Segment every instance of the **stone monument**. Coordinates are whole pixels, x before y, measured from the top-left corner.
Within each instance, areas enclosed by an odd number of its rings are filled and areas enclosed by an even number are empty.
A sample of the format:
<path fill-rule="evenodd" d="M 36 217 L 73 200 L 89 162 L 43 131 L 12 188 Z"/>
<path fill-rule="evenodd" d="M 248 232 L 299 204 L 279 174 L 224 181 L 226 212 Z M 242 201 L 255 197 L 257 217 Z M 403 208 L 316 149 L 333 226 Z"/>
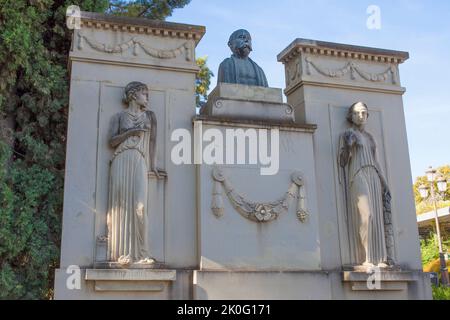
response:
<path fill-rule="evenodd" d="M 192 270 L 198 267 L 195 177 L 194 165 L 177 166 L 170 159 L 172 127 L 192 131 L 192 119 L 195 115 L 194 81 L 198 68 L 195 62 L 195 48 L 205 32 L 204 27 L 134 18 L 119 17 L 86 12 L 81 12 L 80 29 L 74 30 L 70 57 L 70 96 L 64 205 L 60 268 L 55 273 L 55 299 L 191 299 Z M 77 277 L 77 269 L 81 280 L 80 287 L 67 285 L 71 275 Z M 118 145 L 117 133 L 128 137 Z M 118 263 L 120 256 L 124 256 L 123 264 Z M 113 202 L 121 203 L 118 209 Z M 128 252 L 133 253 L 129 262 Z M 122 224 L 128 228 L 120 230 Z"/>
<path fill-rule="evenodd" d="M 282 90 L 268 87 L 264 71 L 247 57 L 252 49 L 250 33 L 242 29 L 233 33 L 228 43 L 234 54 L 220 65 L 218 86 L 210 93 L 207 104 L 197 116 L 194 94 L 196 67 L 194 50 L 205 31 L 204 27 L 140 19 L 134 19 L 82 12 L 80 29 L 75 30 L 70 55 L 71 77 L 61 261 L 55 276 L 55 299 L 431 299 L 430 281 L 422 271 L 411 181 L 399 72 L 399 65 L 408 58 L 408 53 L 301 39 L 297 39 L 277 57 L 285 66 L 287 103 L 283 103 Z M 180 137 L 188 139 L 188 147 L 179 151 L 184 142 Z"/>
<path fill-rule="evenodd" d="M 373 299 L 378 298 L 391 299 L 426 299 L 431 298 L 429 280 L 422 270 L 413 196 L 411 188 L 411 174 L 402 96 L 406 90 L 400 84 L 399 66 L 409 58 L 409 54 L 405 52 L 333 43 L 304 39 L 296 39 L 278 55 L 278 60 L 285 65 L 287 102 L 294 107 L 296 122 L 314 122 L 318 127 L 314 135 L 314 157 L 317 170 L 317 183 L 323 199 L 318 203 L 322 261 L 323 270 L 343 270 L 341 284 L 334 283 L 332 287 L 339 288 L 341 297 L 352 299 Z M 376 210 L 384 218 L 376 224 L 366 221 L 351 221 L 352 217 L 374 215 Z M 370 270 L 377 270 L 379 289 L 369 290 L 366 282 L 371 279 Z M 380 263 L 386 253 L 389 264 L 396 268 L 372 268 L 371 264 Z M 378 244 L 376 250 L 379 254 L 373 255 L 369 243 L 369 236 L 373 244 Z M 363 162 L 370 165 L 363 170 L 371 173 L 356 172 L 356 167 L 362 167 Z M 363 129 L 354 122 L 363 124 L 370 113 L 370 119 Z M 377 225 L 378 236 L 367 231 Z M 353 112 L 356 106 L 361 116 L 349 112 L 350 106 Z M 354 157 L 359 157 L 365 148 L 365 156 L 356 162 Z M 362 200 L 361 206 L 355 206 L 355 197 Z M 357 178 L 351 186 L 350 174 Z M 364 267 L 358 266 L 366 262 L 367 257 L 369 264 Z M 355 230 L 356 224 L 362 227 L 359 231 Z M 345 145 L 345 137 L 352 146 Z M 347 158 L 347 151 L 351 151 L 351 157 Z"/>

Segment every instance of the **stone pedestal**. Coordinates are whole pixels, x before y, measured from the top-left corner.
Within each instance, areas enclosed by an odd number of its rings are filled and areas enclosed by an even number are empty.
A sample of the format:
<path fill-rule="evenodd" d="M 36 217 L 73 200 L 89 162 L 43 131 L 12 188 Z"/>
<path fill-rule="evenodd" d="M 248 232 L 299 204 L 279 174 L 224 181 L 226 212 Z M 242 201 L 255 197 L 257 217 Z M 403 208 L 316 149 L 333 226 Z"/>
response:
<path fill-rule="evenodd" d="M 140 269 L 125 269 L 121 270 L 117 269 L 86 269 L 85 281 L 94 281 L 94 285 L 95 291 L 100 291 L 104 292 L 111 291 L 121 291 L 125 292 L 130 291 L 137 291 L 160 292 L 167 291 L 169 282 L 176 281 L 176 270 L 162 270 Z"/>
<path fill-rule="evenodd" d="M 195 271 L 193 278 L 194 287 L 193 298 L 198 299 L 271 300 L 419 300 L 430 299 L 431 292 L 428 276 L 421 272 L 390 272 L 382 273 L 379 284 L 374 284 L 372 279 L 373 275 L 363 272 L 317 271 L 289 271 L 267 272 L 249 271 Z"/>
<path fill-rule="evenodd" d="M 286 123 L 290 123 L 294 122 L 294 109 L 289 105 L 282 102 L 282 89 L 251 86 L 237 84 L 219 83 L 215 89 L 211 93 L 208 97 L 208 102 L 200 112 L 201 115 L 210 116 L 224 119 L 237 120 L 257 120 Z"/>
<path fill-rule="evenodd" d="M 420 271 L 382 271 L 378 273 L 374 273 L 349 271 L 342 272 L 342 282 L 344 290 L 344 297 L 347 299 L 370 300 L 379 299 L 384 300 L 391 299 L 398 300 L 430 299 L 430 280 L 427 275 Z"/>

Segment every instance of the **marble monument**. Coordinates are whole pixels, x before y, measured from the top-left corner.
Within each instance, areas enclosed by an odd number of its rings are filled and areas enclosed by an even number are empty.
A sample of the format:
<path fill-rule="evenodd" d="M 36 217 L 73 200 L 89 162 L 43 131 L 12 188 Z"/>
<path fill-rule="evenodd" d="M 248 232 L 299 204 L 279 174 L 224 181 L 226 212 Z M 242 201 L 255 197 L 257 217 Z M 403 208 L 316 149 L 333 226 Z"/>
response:
<path fill-rule="evenodd" d="M 252 49 L 250 34 L 244 30 L 235 31 L 228 42 L 233 54 L 220 65 L 218 85 L 210 93 L 206 106 L 197 114 L 194 94 L 196 72 L 195 49 L 205 32 L 205 27 L 81 12 L 80 29 L 74 30 L 70 59 L 70 98 L 61 256 L 60 265 L 55 274 L 55 299 L 431 299 L 430 279 L 422 272 L 412 189 L 402 95 L 405 91 L 400 82 L 399 65 L 410 57 L 404 52 L 301 39 L 297 39 L 277 56 L 285 67 L 287 104 L 283 102 L 283 90 L 269 87 L 263 69 L 247 57 Z M 183 161 L 173 161 L 174 152 L 184 136 L 192 137 L 192 148 L 183 149 Z M 269 154 L 276 163 L 268 174 L 262 174 Z"/>

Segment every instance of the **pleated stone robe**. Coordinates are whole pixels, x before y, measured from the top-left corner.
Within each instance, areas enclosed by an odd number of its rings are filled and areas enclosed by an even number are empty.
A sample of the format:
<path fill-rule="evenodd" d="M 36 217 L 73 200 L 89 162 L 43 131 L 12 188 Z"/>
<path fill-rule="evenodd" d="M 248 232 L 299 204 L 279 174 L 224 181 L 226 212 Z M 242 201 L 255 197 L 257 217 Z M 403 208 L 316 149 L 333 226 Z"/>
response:
<path fill-rule="evenodd" d="M 152 150 L 150 143 L 152 134 L 155 134 L 156 121 L 152 119 L 152 111 L 147 111 L 134 114 L 126 110 L 115 115 L 111 121 L 110 138 L 116 136 L 134 128 L 148 129 L 142 135 L 129 137 L 117 146 L 111 161 L 109 188 L 109 201 L 107 217 L 108 233 L 108 261 L 117 262 L 124 264 L 142 262 L 150 258 L 148 250 L 147 223 L 147 205 L 148 171 L 150 167 L 150 158 Z"/>
<path fill-rule="evenodd" d="M 341 148 L 348 148 L 349 157 L 346 163 L 340 163 L 346 174 L 347 210 L 347 218 L 351 259 L 353 264 L 360 265 L 366 263 L 375 265 L 388 262 L 385 234 L 384 212 L 383 199 L 383 186 L 381 174 L 376 157 L 376 147 L 374 139 L 369 133 L 351 128 L 344 133 L 341 137 Z M 352 134 L 356 139 L 356 143 L 351 147 L 345 146 L 344 137 Z"/>

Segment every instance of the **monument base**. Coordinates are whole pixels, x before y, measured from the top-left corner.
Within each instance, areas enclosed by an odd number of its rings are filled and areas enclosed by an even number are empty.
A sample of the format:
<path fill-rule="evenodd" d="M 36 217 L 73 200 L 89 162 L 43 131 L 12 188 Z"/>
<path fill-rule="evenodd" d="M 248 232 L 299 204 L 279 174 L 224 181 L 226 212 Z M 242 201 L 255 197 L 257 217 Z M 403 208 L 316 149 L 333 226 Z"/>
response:
<path fill-rule="evenodd" d="M 200 115 L 224 119 L 235 120 L 257 120 L 287 123 L 293 123 L 295 118 L 294 115 L 294 110 L 290 105 L 283 103 L 282 96 L 282 90 L 275 88 L 269 88 L 236 84 L 219 83 L 215 89 L 211 93 L 208 97 L 208 102 L 200 111 Z"/>
<path fill-rule="evenodd" d="M 57 269 L 55 275 L 55 299 L 60 300 L 94 300 L 98 299 L 103 300 L 127 299 L 134 300 L 172 300 L 177 299 L 188 300 L 192 299 L 192 271 L 188 270 L 158 269 L 81 269 L 69 272 L 64 269 Z"/>
<path fill-rule="evenodd" d="M 322 271 L 291 271 L 255 272 L 247 271 L 243 272 L 235 271 L 194 271 L 193 298 L 199 300 L 209 299 L 216 300 L 226 299 L 249 300 L 355 300 L 414 300 L 429 299 L 431 295 L 428 276 L 420 271 L 398 272 L 383 272 L 379 284 L 370 281 L 370 274 L 358 272 Z"/>
<path fill-rule="evenodd" d="M 167 290 L 169 283 L 176 280 L 176 271 L 174 270 L 137 269 L 86 269 L 85 281 L 94 281 L 94 287 L 95 291 L 138 291 L 161 292 Z"/>

